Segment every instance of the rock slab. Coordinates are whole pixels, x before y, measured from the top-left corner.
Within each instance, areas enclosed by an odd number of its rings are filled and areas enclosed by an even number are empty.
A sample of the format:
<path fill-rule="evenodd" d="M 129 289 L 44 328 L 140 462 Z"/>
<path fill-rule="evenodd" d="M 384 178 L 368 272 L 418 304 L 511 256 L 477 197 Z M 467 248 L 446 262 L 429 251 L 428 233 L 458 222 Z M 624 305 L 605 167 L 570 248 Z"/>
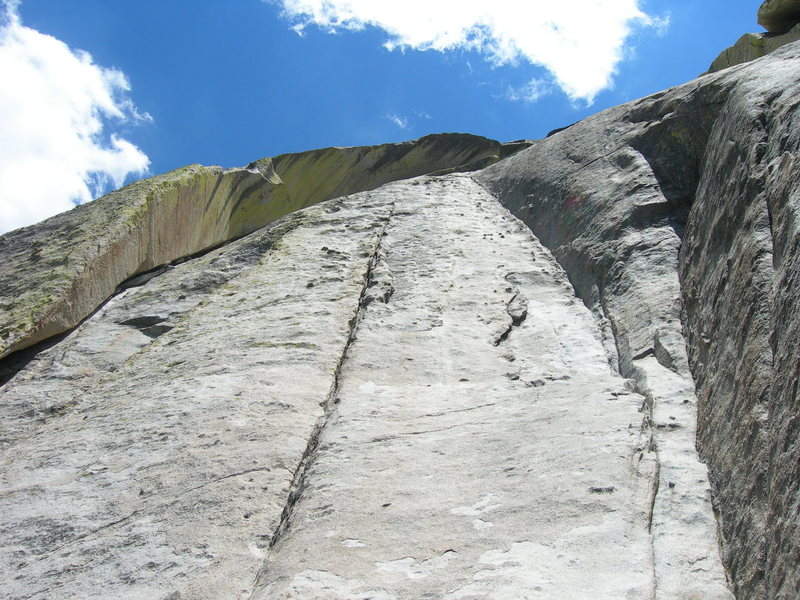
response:
<path fill-rule="evenodd" d="M 527 228 L 466 174 L 403 181 L 304 209 L 223 248 L 184 263 L 118 295 L 62 341 L 38 355 L 0 391 L 4 422 L 0 489 L 0 591 L 7 598 L 257 598 L 597 598 L 683 598 L 686 590 L 702 598 L 730 599 L 717 547 L 708 480 L 691 444 L 676 443 L 673 453 L 694 457 L 693 468 L 679 472 L 665 446 L 658 450 L 652 402 L 614 370 L 600 323 L 576 296 L 563 269 Z M 690 392 L 663 377 L 650 386 L 678 404 Z"/>

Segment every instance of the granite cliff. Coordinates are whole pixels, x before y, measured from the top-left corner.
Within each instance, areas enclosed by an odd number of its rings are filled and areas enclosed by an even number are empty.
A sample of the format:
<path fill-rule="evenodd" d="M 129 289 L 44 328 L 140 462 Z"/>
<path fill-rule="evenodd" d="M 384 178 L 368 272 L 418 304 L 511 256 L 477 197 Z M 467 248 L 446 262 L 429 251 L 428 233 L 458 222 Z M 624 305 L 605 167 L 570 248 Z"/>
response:
<path fill-rule="evenodd" d="M 800 596 L 800 172 L 800 44 L 786 44 L 763 57 L 703 76 L 684 85 L 605 111 L 541 140 L 503 144 L 475 136 L 448 133 L 398 145 L 320 150 L 256 161 L 243 169 L 191 166 L 128 186 L 86 206 L 0 237 L 2 369 L 0 400 L 0 591 L 7 598 L 374 598 L 569 598 L 794 600 Z M 762 23 L 791 28 L 793 2 L 770 1 L 762 6 Z"/>

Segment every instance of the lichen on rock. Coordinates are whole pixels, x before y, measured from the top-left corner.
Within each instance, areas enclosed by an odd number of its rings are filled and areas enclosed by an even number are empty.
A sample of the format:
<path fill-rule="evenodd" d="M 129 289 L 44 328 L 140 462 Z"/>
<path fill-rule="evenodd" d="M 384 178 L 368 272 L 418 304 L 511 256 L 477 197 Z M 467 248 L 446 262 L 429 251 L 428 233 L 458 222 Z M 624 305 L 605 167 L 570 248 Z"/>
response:
<path fill-rule="evenodd" d="M 234 240 L 297 210 L 337 196 L 372 189 L 387 182 L 491 159 L 496 161 L 506 148 L 494 140 L 466 134 L 431 135 L 409 142 L 366 147 L 322 149 L 264 159 L 242 168 L 226 169 L 192 165 L 126 186 L 100 199 L 32 226 L 0 236 L 0 253 L 6 267 L 0 275 L 0 304 L 5 310 L 0 325 L 0 358 L 74 327 L 107 299 L 121 282 L 134 275 Z M 518 142 L 515 151 L 526 145 Z"/>

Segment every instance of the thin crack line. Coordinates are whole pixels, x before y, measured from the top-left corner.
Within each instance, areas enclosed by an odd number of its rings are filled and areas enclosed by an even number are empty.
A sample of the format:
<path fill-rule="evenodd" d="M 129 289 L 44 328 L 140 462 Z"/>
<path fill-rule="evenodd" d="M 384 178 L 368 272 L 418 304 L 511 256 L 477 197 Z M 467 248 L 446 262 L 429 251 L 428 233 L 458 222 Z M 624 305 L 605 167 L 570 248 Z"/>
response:
<path fill-rule="evenodd" d="M 387 230 L 395 211 L 395 203 L 392 203 L 384 224 L 377 236 L 365 274 L 356 310 L 349 322 L 349 334 L 334 371 L 330 390 L 322 404 L 323 413 L 318 420 L 310 437 L 305 451 L 295 471 L 279 523 L 270 539 L 269 552 L 288 533 L 294 508 L 301 498 L 305 487 L 307 474 L 315 461 L 321 437 L 334 411 L 335 401 L 341 386 L 342 371 L 347 359 L 350 348 L 355 341 L 358 328 L 367 307 L 366 296 L 373 278 L 373 273 L 380 259 L 380 255 Z M 252 600 L 257 592 L 263 587 L 267 571 L 266 559 L 255 578 L 251 594 L 247 597 Z"/>

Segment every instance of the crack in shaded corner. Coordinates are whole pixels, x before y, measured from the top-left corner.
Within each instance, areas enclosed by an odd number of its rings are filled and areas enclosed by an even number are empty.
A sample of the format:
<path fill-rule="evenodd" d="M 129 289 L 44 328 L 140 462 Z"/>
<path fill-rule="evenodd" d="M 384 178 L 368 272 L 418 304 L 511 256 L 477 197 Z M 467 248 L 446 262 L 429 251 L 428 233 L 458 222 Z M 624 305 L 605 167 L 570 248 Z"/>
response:
<path fill-rule="evenodd" d="M 357 307 L 348 324 L 349 334 L 334 371 L 330 389 L 322 404 L 323 413 L 319 418 L 310 436 L 304 453 L 295 471 L 278 525 L 270 538 L 269 551 L 289 532 L 294 509 L 300 500 L 307 483 L 307 475 L 316 458 L 322 435 L 332 416 L 341 384 L 342 371 L 348 357 L 349 351 L 357 336 L 358 327 L 364 316 L 368 303 L 368 291 L 373 280 L 376 267 L 379 261 L 389 223 L 394 215 L 395 207 L 393 203 L 381 229 L 379 232 L 366 269 Z M 266 583 L 267 566 L 266 561 L 257 573 L 249 599 L 253 599 L 255 595 Z"/>

